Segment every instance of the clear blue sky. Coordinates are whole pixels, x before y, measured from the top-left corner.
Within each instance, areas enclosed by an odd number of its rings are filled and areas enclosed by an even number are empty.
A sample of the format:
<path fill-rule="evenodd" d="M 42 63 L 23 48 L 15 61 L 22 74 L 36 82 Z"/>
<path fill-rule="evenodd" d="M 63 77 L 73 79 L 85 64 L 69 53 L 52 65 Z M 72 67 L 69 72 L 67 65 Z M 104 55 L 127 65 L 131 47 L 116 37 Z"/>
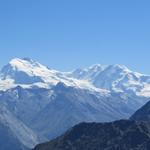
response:
<path fill-rule="evenodd" d="M 123 64 L 134 70 L 145 73 L 150 74 L 150 0 L 0 0 L 0 66 L 5 65 L 12 57 L 29 57 L 39 61 L 44 64 L 57 69 L 64 70 L 69 70 L 80 67 L 88 66 L 95 63 L 108 64 Z"/>

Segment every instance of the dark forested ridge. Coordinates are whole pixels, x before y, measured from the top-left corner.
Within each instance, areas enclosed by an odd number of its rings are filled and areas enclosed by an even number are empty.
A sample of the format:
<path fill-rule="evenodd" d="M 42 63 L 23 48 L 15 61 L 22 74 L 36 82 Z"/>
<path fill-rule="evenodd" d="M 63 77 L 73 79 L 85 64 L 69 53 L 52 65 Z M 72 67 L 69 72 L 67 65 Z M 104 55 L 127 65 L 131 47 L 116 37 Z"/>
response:
<path fill-rule="evenodd" d="M 144 122 L 140 122 L 129 120 L 119 120 L 121 121 L 117 121 L 109 123 L 82 123 L 78 125 L 77 125 L 71 129 L 63 135 L 47 143 L 38 145 L 34 150 L 130 150 L 128 149 L 137 150 L 149 150 L 150 148 L 150 127 L 149 123 Z"/>
<path fill-rule="evenodd" d="M 150 121 L 150 102 L 149 102 L 145 104 L 142 108 L 138 110 L 132 115 L 130 119 L 132 120 L 143 121 Z"/>

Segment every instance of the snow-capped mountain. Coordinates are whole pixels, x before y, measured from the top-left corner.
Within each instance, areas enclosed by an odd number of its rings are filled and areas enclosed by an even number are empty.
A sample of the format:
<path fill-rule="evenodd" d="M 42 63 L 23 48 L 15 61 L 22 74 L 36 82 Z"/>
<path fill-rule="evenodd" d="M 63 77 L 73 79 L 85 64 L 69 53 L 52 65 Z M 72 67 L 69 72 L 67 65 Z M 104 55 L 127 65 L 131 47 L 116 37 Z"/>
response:
<path fill-rule="evenodd" d="M 86 122 L 102 122 L 113 121 L 118 119 L 127 118 L 137 110 L 141 106 L 148 101 L 148 98 L 141 97 L 134 95 L 129 95 L 122 93 L 102 93 L 90 91 L 91 90 L 81 89 L 76 87 L 68 86 L 61 82 L 54 86 L 50 89 L 40 88 L 28 89 L 18 86 L 15 88 L 0 92 L 0 98 L 1 104 L 5 106 L 12 114 L 27 126 L 37 133 L 49 139 L 51 139 L 61 134 L 71 127 L 78 123 L 85 121 Z"/>
<path fill-rule="evenodd" d="M 3 90 L 9 89 L 17 86 L 21 86 L 25 88 L 30 88 L 36 87 L 45 88 L 49 88 L 54 85 L 55 85 L 59 82 L 63 82 L 67 85 L 72 86 L 76 86 L 82 88 L 90 88 L 95 90 L 95 87 L 88 82 L 84 80 L 78 80 L 74 78 L 68 77 L 63 72 L 57 71 L 53 69 L 49 69 L 49 68 L 39 63 L 38 62 L 28 58 L 18 59 L 20 58 L 14 58 L 5 66 L 2 69 L 0 73 L 0 89 Z"/>
<path fill-rule="evenodd" d="M 150 77 L 149 75 L 145 75 L 140 73 L 134 72 L 130 70 L 125 66 L 121 65 L 101 65 L 97 64 L 99 65 L 94 65 L 88 68 L 84 69 L 78 69 L 70 73 L 68 73 L 68 76 L 74 77 L 74 78 L 88 81 L 90 83 L 96 87 L 96 88 L 100 88 L 118 92 L 132 92 L 138 95 L 145 96 L 150 96 Z"/>
<path fill-rule="evenodd" d="M 47 138 L 51 139 L 61 134 L 71 127 L 78 123 L 83 122 L 105 122 L 112 121 L 124 118 L 126 118 L 126 119 L 138 109 L 144 103 L 148 101 L 148 99 L 146 98 L 142 98 L 135 96 L 128 96 L 124 94 L 116 94 L 114 93 L 102 95 L 98 93 L 94 93 L 90 91 L 77 88 L 73 87 L 69 87 L 63 84 L 64 83 L 59 83 L 52 89 L 53 93 L 51 97 L 51 100 L 48 105 L 37 114 L 32 120 L 32 124 L 34 129 L 38 132 L 42 131 L 41 135 L 42 134 L 44 134 Z"/>
<path fill-rule="evenodd" d="M 75 86 L 80 88 L 94 90 L 94 91 L 103 89 L 104 90 L 120 92 L 125 92 L 132 93 L 132 92 L 137 95 L 146 96 L 150 97 L 150 76 L 129 70 L 126 66 L 120 65 L 103 65 L 97 64 L 85 69 L 76 69 L 75 71 L 71 72 L 62 72 L 52 69 L 49 68 L 43 65 L 38 62 L 28 58 L 21 59 L 17 58 L 13 58 L 7 65 L 3 67 L 0 73 L 0 89 L 3 90 L 9 89 L 18 86 L 18 85 L 27 88 L 32 87 L 48 88 L 48 89 L 55 85 L 59 82 L 62 82 L 69 86 Z"/>
<path fill-rule="evenodd" d="M 43 137 L 51 139 L 61 134 L 71 127 L 78 123 L 85 121 L 88 122 L 104 122 L 127 118 L 148 101 L 150 96 L 150 76 L 149 76 L 134 72 L 124 66 L 118 65 L 95 65 L 85 69 L 78 69 L 72 72 L 61 72 L 47 67 L 37 62 L 27 58 L 22 59 L 16 58 L 10 61 L 6 66 L 4 66 L 0 72 L 0 104 L 6 108 L 14 117 L 28 128 Z M 17 132 L 25 134 L 22 128 Z M 27 143 L 26 146 L 31 147 L 32 143 L 31 139 L 31 143 Z M 13 124 L 16 124 L 15 120 Z"/>
<path fill-rule="evenodd" d="M 15 84 L 20 85 L 34 85 L 38 84 L 41 85 L 56 84 L 59 80 L 60 82 L 60 77 L 58 76 L 61 76 L 62 81 L 66 82 L 67 84 L 67 79 L 65 79 L 61 73 L 57 71 L 50 69 L 44 66 L 39 63 L 28 58 L 21 59 L 17 58 L 13 59 L 12 59 L 7 65 L 2 68 L 1 73 L 1 79 L 5 81 L 11 81 Z"/>

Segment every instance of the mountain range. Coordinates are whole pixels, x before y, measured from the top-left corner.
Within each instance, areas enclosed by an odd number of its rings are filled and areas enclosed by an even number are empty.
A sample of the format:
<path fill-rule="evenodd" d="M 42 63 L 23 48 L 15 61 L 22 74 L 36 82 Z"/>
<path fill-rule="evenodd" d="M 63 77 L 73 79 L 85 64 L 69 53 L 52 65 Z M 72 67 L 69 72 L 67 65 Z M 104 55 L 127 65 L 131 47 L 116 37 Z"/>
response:
<path fill-rule="evenodd" d="M 150 95 L 150 76 L 135 72 L 122 65 L 103 65 L 97 64 L 85 69 L 79 69 L 69 72 L 63 72 L 48 68 L 38 62 L 28 58 L 14 58 L 0 70 L 0 111 L 8 112 L 0 118 L 0 122 L 5 129 L 5 134 L 9 139 L 8 143 L 4 143 L 2 138 L 0 138 L 0 143 L 2 143 L 0 147 L 1 150 L 10 150 L 3 147 L 17 143 L 20 150 L 29 149 L 33 148 L 37 144 L 54 138 L 60 135 L 73 126 L 81 122 L 106 122 L 129 118 L 133 113 L 147 102 L 149 101 Z M 30 134 L 30 138 L 26 136 Z"/>

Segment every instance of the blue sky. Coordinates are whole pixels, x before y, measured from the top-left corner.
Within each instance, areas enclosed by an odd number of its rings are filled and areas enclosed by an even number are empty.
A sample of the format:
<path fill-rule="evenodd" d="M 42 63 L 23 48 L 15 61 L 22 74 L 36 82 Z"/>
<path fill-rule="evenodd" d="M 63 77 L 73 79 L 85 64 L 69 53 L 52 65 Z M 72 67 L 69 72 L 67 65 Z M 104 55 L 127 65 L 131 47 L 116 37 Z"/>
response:
<path fill-rule="evenodd" d="M 95 63 L 108 64 L 124 64 L 133 70 L 145 73 L 150 74 L 150 0 L 0 0 L 0 57 L 1 55 L 0 66 L 2 66 L 8 62 L 12 57 L 29 57 L 39 61 L 44 64 L 57 69 L 64 70 L 71 70 L 75 68 L 88 66 Z"/>

